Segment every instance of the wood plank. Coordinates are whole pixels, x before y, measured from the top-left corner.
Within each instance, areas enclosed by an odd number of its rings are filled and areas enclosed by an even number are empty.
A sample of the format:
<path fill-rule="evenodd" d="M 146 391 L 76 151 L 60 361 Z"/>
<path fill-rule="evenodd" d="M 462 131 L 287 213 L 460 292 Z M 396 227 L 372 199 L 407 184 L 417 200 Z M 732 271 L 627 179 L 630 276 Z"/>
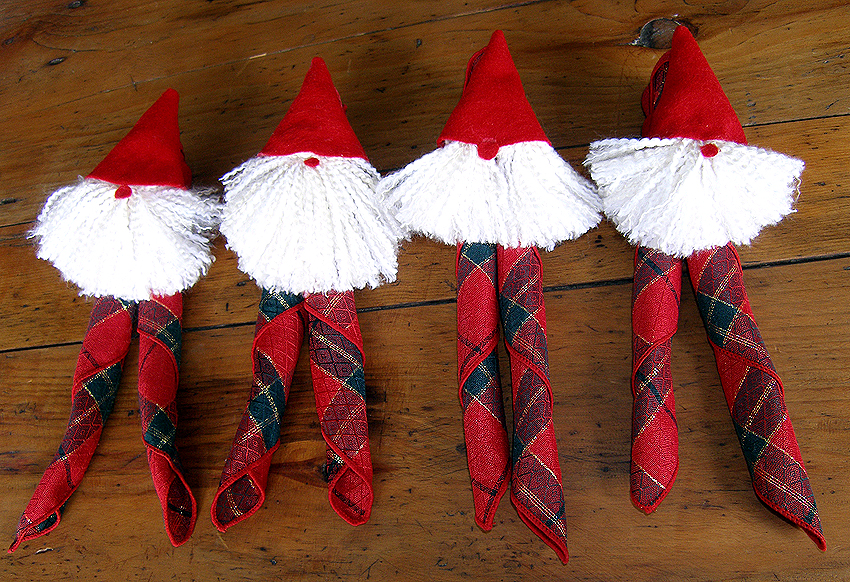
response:
<path fill-rule="evenodd" d="M 366 9 L 357 34 L 337 38 L 333 34 L 345 18 L 319 19 L 309 26 L 325 30 L 333 42 L 275 50 L 265 45 L 240 54 L 233 45 L 244 44 L 246 18 L 261 28 L 249 37 L 279 44 L 282 24 L 264 12 L 239 13 L 237 20 L 202 24 L 210 51 L 175 49 L 175 43 L 185 43 L 186 29 L 202 25 L 179 17 L 139 19 L 134 8 L 129 15 L 141 30 L 105 27 L 101 23 L 121 11 L 90 16 L 105 36 L 91 52 L 84 46 L 56 66 L 44 66 L 46 54 L 27 62 L 12 42 L 0 86 L 0 131 L 7 139 L 0 168 L 4 181 L 3 199 L 17 202 L 0 206 L 0 226 L 31 220 L 39 205 L 28 194 L 44 193 L 91 170 L 163 90 L 171 85 L 183 94 L 181 122 L 187 155 L 199 185 L 214 185 L 219 176 L 260 149 L 297 91 L 311 57 L 324 55 L 345 102 L 354 128 L 379 170 L 400 167 L 431 147 L 459 95 L 466 61 L 496 27 L 505 28 L 530 100 L 552 142 L 559 147 L 578 145 L 603 136 L 636 134 L 642 120 L 638 99 L 660 51 L 628 46 L 642 23 L 660 12 L 588 1 L 583 3 L 551 2 L 461 15 L 432 17 L 428 3 L 405 24 L 379 25 L 381 11 Z M 700 25 L 700 40 L 741 119 L 749 126 L 850 112 L 850 85 L 836 82 L 846 71 L 842 38 L 832 32 L 850 18 L 834 1 L 801 6 L 800 2 L 748 3 L 742 8 L 703 14 L 700 9 L 676 4 L 680 15 Z M 69 38 L 84 37 L 88 17 L 57 19 L 71 27 Z M 186 54 L 215 59 L 210 62 L 186 62 Z M 262 3 L 255 10 L 280 10 L 279 5 Z M 127 38 L 148 40 L 143 47 Z"/>
<path fill-rule="evenodd" d="M 558 578 L 634 581 L 700 579 L 710 570 L 712 580 L 839 579 L 850 567 L 843 540 L 850 516 L 850 457 L 844 439 L 847 428 L 846 357 L 850 325 L 845 302 L 850 292 L 850 259 L 749 270 L 745 276 L 763 337 L 786 384 L 786 398 L 816 495 L 830 550 L 821 555 L 804 535 L 769 512 L 753 496 L 692 296 L 686 292 L 674 348 L 674 378 L 680 428 L 681 465 L 678 482 L 656 514 L 644 517 L 628 501 L 629 413 L 629 285 L 547 293 L 556 428 L 565 480 L 571 561 L 566 567 L 523 525 L 506 499 L 499 509 L 493 531 L 486 533 L 474 526 L 455 383 L 454 306 L 450 304 L 362 313 L 376 498 L 372 521 L 355 529 L 344 524 L 331 512 L 318 469 L 324 457 L 310 393 L 308 364 L 302 354 L 285 418 L 282 448 L 275 454 L 266 505 L 247 523 L 221 535 L 214 531 L 207 512 L 247 391 L 251 326 L 186 333 L 178 442 L 201 512 L 195 534 L 185 546 L 174 550 L 168 544 L 142 452 L 134 391 L 136 358 L 130 355 L 114 412 L 87 477 L 70 502 L 62 525 L 46 537 L 28 543 L 0 564 L 0 577 L 12 579 L 90 579 L 115 573 L 154 578 L 253 580 L 259 578 L 327 577 L 396 580 L 401 576 L 444 580 Z M 0 506 L 0 527 L 10 533 L 61 435 L 67 412 L 67 388 L 76 354 L 75 346 L 0 354 L 0 447 L 4 460 L 0 488 L 7 492 Z"/>
<path fill-rule="evenodd" d="M 744 264 L 789 260 L 850 252 L 850 208 L 846 193 L 850 172 L 842 154 L 850 138 L 850 116 L 759 127 L 748 130 L 749 141 L 808 160 L 796 212 L 779 224 L 766 229 L 752 246 L 740 249 Z M 76 289 L 64 283 L 55 268 L 35 258 L 35 251 L 25 237 L 31 225 L 0 228 L 0 273 L 0 293 L 8 299 L 0 303 L 0 350 L 80 341 L 88 319 L 90 304 L 76 296 Z M 397 283 L 357 293 L 359 309 L 375 309 L 390 305 L 451 300 L 455 296 L 454 249 L 419 237 L 403 245 Z M 632 277 L 632 249 L 610 224 L 606 222 L 580 238 L 543 255 L 545 284 L 551 287 L 595 283 Z M 185 327 L 250 324 L 255 321 L 259 292 L 253 282 L 238 270 L 234 254 L 224 248 L 224 239 L 217 239 L 216 260 L 209 273 L 187 294 Z M 578 169 L 587 147 L 566 149 L 565 156 Z"/>

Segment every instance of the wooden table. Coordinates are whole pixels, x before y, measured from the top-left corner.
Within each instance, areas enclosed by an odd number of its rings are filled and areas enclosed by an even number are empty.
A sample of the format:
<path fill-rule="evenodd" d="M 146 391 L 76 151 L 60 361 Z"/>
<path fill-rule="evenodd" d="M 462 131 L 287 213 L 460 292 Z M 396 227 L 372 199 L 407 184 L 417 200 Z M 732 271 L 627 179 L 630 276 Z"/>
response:
<path fill-rule="evenodd" d="M 850 580 L 850 345 L 850 9 L 836 1 L 607 2 L 603 0 L 507 2 L 497 0 L 296 2 L 38 0 L 0 3 L 0 491 L 0 529 L 8 538 L 65 429 L 70 381 L 91 306 L 50 264 L 37 260 L 27 232 L 49 192 L 90 171 L 167 87 L 180 91 L 182 140 L 197 185 L 219 187 L 217 177 L 260 150 L 293 99 L 313 56 L 324 56 L 359 137 L 377 169 L 386 173 L 429 151 L 460 94 L 466 62 L 497 27 L 504 30 L 531 103 L 556 149 L 578 169 L 593 139 L 638 134 L 642 118 L 638 99 L 660 50 L 631 45 L 644 22 L 675 15 L 691 24 L 753 143 L 803 158 L 807 163 L 796 212 L 740 250 L 753 309 L 787 390 L 787 402 L 817 499 L 829 549 L 821 554 L 802 532 L 772 514 L 755 499 L 727 410 L 713 359 L 690 291 L 684 291 L 673 369 L 679 416 L 681 463 L 677 484 L 657 513 L 645 517 L 628 498 L 630 423 L 630 308 L 632 249 L 608 222 L 543 256 L 556 427 L 564 479 L 571 560 L 566 567 L 521 521 L 505 498 L 489 534 L 474 525 L 457 395 L 453 249 L 419 238 L 403 245 L 397 283 L 356 293 L 365 345 L 375 504 L 370 523 L 353 529 L 329 508 L 321 468 L 325 455 L 314 408 L 305 349 L 299 362 L 263 507 L 251 520 L 219 535 L 207 513 L 250 386 L 250 351 L 259 293 L 219 238 L 210 274 L 187 293 L 178 444 L 201 513 L 191 541 L 176 550 L 167 542 L 141 442 L 135 389 L 137 358 L 131 348 L 117 402 L 85 480 L 71 499 L 59 528 L 0 561 L 0 580 L 265 580 L 278 579 L 463 580 Z"/>

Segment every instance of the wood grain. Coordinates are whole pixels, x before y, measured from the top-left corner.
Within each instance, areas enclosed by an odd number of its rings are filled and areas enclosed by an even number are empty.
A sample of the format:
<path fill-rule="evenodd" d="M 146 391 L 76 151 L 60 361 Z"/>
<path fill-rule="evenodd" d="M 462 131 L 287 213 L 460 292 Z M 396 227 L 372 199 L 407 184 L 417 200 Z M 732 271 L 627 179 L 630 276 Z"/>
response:
<path fill-rule="evenodd" d="M 841 1 L 761 0 L 622 2 L 597 0 L 504 2 L 499 0 L 292 2 L 37 0 L 23 4 L 0 0 L 0 414 L 0 529 L 11 539 L 17 521 L 65 429 L 73 368 L 92 305 L 40 259 L 26 235 L 49 191 L 89 172 L 167 86 L 180 91 L 182 140 L 197 185 L 218 187 L 217 178 L 261 148 L 295 96 L 312 56 L 324 56 L 357 133 L 378 170 L 390 171 L 429 151 L 460 94 L 466 62 L 497 27 L 504 30 L 531 104 L 558 151 L 578 170 L 592 139 L 637 134 L 642 123 L 639 96 L 661 51 L 631 46 L 643 23 L 675 15 L 691 24 L 752 142 L 806 160 L 796 213 L 763 232 L 741 255 L 753 310 L 786 388 L 786 399 L 818 502 L 829 551 L 820 554 L 801 532 L 770 513 L 754 496 L 691 292 L 685 291 L 672 364 L 680 430 L 681 465 L 677 483 L 657 513 L 645 517 L 628 499 L 631 249 L 608 222 L 543 256 L 556 427 L 565 490 L 571 561 L 564 567 L 504 500 L 489 534 L 474 525 L 456 387 L 454 249 L 418 237 L 402 245 L 398 282 L 356 294 L 366 351 L 367 395 L 376 497 L 371 521 L 354 529 L 331 511 L 321 471 L 324 454 L 304 349 L 282 425 L 282 446 L 274 456 L 265 506 L 249 521 L 219 535 L 209 519 L 209 507 L 249 388 L 251 344 L 259 291 L 218 238 L 211 272 L 186 295 L 178 446 L 201 511 L 196 531 L 185 547 L 173 549 L 166 538 L 139 434 L 135 339 L 116 404 L 90 469 L 56 530 L 0 560 L 0 579 L 49 580 L 481 579 L 486 580 L 820 581 L 850 579 L 850 440 L 850 163 L 849 12 Z"/>

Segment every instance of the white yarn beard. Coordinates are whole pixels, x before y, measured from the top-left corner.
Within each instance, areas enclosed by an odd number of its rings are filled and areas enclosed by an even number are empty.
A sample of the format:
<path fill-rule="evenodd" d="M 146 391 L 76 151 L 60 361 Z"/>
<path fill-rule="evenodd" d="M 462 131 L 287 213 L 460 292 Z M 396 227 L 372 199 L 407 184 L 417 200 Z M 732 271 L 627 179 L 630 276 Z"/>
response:
<path fill-rule="evenodd" d="M 110 296 L 136 301 L 149 299 L 153 295 L 168 296 L 189 288 L 206 272 L 213 261 L 209 243 L 218 222 L 220 206 L 217 200 L 188 190 L 161 186 L 133 186 L 131 197 L 115 199 L 116 184 L 90 178 L 80 178 L 77 183 L 57 190 L 47 200 L 29 237 L 36 239 L 38 257 L 52 262 L 65 279 L 77 285 L 81 295 Z"/>
<path fill-rule="evenodd" d="M 494 159 L 484 160 L 478 156 L 476 145 L 448 140 L 444 145 L 382 179 L 377 192 L 394 211 L 397 219 L 407 231 L 421 233 L 448 244 L 475 242 L 498 244 L 506 247 L 535 246 L 550 250 L 559 242 L 576 238 L 598 223 L 600 203 L 592 184 L 575 172 L 550 145 L 544 142 L 525 142 L 501 147 Z"/>
<path fill-rule="evenodd" d="M 358 158 L 328 157 L 305 153 L 283 156 L 255 156 L 224 176 L 225 202 L 221 231 L 227 238 L 228 247 L 238 254 L 239 268 L 264 288 L 291 293 L 312 293 L 353 290 L 395 280 L 397 271 L 397 251 L 401 230 L 376 197 L 375 190 L 379 175 L 368 161 Z M 303 161 L 309 158 L 320 159 L 318 167 L 309 167 Z"/>
<path fill-rule="evenodd" d="M 647 246 L 677 257 L 687 257 L 696 251 L 731 243 L 748 245 L 764 226 L 775 224 L 792 211 L 805 162 L 776 152 L 734 142 L 718 141 L 705 142 L 682 138 L 667 139 L 646 138 L 642 139 L 607 139 L 592 143 L 585 163 L 598 186 L 605 213 L 632 244 Z M 714 143 L 720 150 L 714 157 L 705 158 L 699 149 L 707 143 Z"/>

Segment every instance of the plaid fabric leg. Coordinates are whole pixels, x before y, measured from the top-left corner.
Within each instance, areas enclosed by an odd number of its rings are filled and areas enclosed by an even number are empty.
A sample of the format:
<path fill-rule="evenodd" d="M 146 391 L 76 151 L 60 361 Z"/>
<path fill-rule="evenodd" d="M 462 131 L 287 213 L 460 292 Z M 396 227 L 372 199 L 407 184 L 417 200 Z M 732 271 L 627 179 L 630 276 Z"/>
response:
<path fill-rule="evenodd" d="M 185 542 L 192 534 L 197 516 L 197 504 L 183 474 L 175 442 L 177 418 L 176 395 L 179 382 L 181 339 L 182 293 L 164 297 L 155 297 L 139 303 L 137 328 L 140 336 L 139 381 L 139 402 L 142 430 L 154 486 L 161 503 L 167 535 L 174 546 L 178 546 Z"/>
<path fill-rule="evenodd" d="M 678 466 L 678 436 L 671 369 L 671 338 L 676 333 L 681 292 L 682 261 L 659 251 L 639 246 L 636 250 L 632 308 L 633 367 L 631 383 L 634 400 L 633 406 L 630 487 L 631 498 L 637 507 L 647 513 L 654 511 L 667 494 L 676 477 Z"/>
<path fill-rule="evenodd" d="M 825 542 L 814 497 L 784 400 L 783 386 L 764 344 L 752 313 L 744 285 L 739 258 L 733 246 L 728 244 L 696 253 L 688 258 L 689 272 L 709 340 L 713 348 L 722 385 L 757 496 L 770 508 L 802 528 L 821 550 L 825 549 Z"/>
<path fill-rule="evenodd" d="M 555 551 L 565 564 L 568 560 L 566 523 L 562 480 L 552 416 L 553 404 L 549 373 L 545 310 L 541 279 L 541 261 L 536 248 L 498 248 L 497 255 L 501 318 L 511 365 L 514 428 L 512 447 L 513 474 L 512 478 L 511 499 L 525 523 Z"/>
<path fill-rule="evenodd" d="M 463 427 L 474 502 L 476 523 L 486 531 L 491 529 L 497 507 L 507 488 L 511 472 L 508 441 L 497 357 L 499 310 L 496 287 L 497 283 L 496 245 L 476 243 L 464 243 L 457 246 L 456 272 L 458 284 L 457 307 L 457 331 L 459 396 L 463 411 Z"/>
<path fill-rule="evenodd" d="M 363 345 L 352 291 L 342 293 L 310 294 L 305 299 L 305 307 L 308 314 L 310 360 L 317 411 L 323 437 L 327 444 L 327 473 L 329 485 L 329 500 L 334 510 L 351 525 L 360 525 L 369 519 L 373 500 L 372 481 L 372 469 L 368 437 L 363 360 Z"/>
<path fill-rule="evenodd" d="M 211 518 L 217 529 L 222 532 L 256 512 L 264 502 L 265 492 L 272 455 L 279 445 L 280 435 L 280 420 L 285 408 L 304 333 L 303 299 L 298 295 L 280 293 L 263 289 L 252 350 L 253 364 L 253 382 L 248 401 L 223 470 L 219 486 L 211 506 Z"/>
<path fill-rule="evenodd" d="M 93 307 L 89 324 L 78 359 L 72 386 L 72 407 L 67 429 L 57 452 L 47 468 L 21 518 L 9 552 L 14 551 L 22 542 L 46 534 L 58 525 L 66 502 L 80 483 L 95 451 L 104 425 L 112 409 L 120 380 L 123 361 L 129 349 L 136 304 L 112 298 L 98 298 Z"/>

